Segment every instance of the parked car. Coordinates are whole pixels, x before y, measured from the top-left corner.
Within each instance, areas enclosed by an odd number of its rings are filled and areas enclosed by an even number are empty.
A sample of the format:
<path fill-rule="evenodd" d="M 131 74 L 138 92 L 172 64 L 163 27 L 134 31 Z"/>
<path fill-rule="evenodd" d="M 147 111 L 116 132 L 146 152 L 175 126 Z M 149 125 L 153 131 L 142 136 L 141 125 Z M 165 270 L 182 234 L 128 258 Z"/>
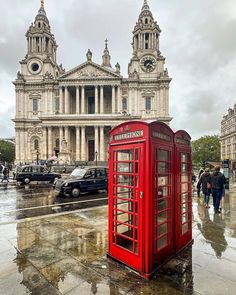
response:
<path fill-rule="evenodd" d="M 55 183 L 55 192 L 60 195 L 70 196 L 74 197 L 78 197 L 81 193 L 90 192 L 96 192 L 103 189 L 108 190 L 108 168 L 101 166 L 87 166 L 89 167 L 78 168 L 74 169 L 72 173 L 71 173 L 69 177 L 65 178 L 58 179 Z"/>
<path fill-rule="evenodd" d="M 32 181 L 48 181 L 52 183 L 54 183 L 57 179 L 61 178 L 61 174 L 53 172 L 50 171 L 47 167 L 40 165 L 24 165 L 23 167 L 22 165 L 20 171 L 17 171 L 15 177 L 16 181 L 19 182 L 28 184 L 29 183 Z"/>

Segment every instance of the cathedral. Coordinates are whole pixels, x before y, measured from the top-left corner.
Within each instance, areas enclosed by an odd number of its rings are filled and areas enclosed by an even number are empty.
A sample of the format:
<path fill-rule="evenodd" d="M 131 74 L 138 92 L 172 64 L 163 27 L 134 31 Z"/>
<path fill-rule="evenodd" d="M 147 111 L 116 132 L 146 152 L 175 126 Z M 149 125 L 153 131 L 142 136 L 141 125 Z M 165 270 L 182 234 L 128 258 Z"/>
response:
<path fill-rule="evenodd" d="M 112 68 L 110 54 L 107 41 L 106 41 L 101 65 L 93 61 L 92 48 L 88 50 L 84 62 L 67 71 L 57 63 L 57 44 L 51 29 L 44 5 L 45 1 L 41 0 L 41 5 L 34 21 L 26 33 L 27 43 L 27 52 L 25 58 L 20 63 L 20 69 L 14 82 L 16 97 L 16 113 L 14 117 L 16 137 L 16 163 L 26 163 L 33 162 L 37 159 L 46 160 L 56 160 L 60 163 L 78 163 L 93 161 L 104 163 L 108 160 L 109 133 L 112 128 L 123 122 L 131 120 L 159 120 L 168 124 L 172 119 L 169 114 L 169 85 L 171 80 L 165 67 L 165 59 L 160 52 L 159 41 L 161 30 L 154 18 L 147 0 L 144 0 L 138 20 L 134 27 L 132 44 L 133 48 L 132 56 L 128 64 L 128 74 L 126 78 L 121 75 L 119 62 Z"/>

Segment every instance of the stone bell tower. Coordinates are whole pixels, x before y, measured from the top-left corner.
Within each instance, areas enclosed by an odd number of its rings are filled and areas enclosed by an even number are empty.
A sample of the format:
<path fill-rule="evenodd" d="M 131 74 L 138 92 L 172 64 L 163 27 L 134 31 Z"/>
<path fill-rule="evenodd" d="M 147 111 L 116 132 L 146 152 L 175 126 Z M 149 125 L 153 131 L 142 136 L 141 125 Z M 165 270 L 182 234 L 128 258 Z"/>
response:
<path fill-rule="evenodd" d="M 35 161 L 37 154 L 41 160 L 46 158 L 46 151 L 45 140 L 48 135 L 47 130 L 42 122 L 42 116 L 52 115 L 56 98 L 59 92 L 57 79 L 63 72 L 62 66 L 58 66 L 56 59 L 57 44 L 51 30 L 44 6 L 44 0 L 41 0 L 40 7 L 34 21 L 30 26 L 26 33 L 27 43 L 27 52 L 25 58 L 20 61 L 20 71 L 18 71 L 16 80 L 14 82 L 16 94 L 16 114 L 15 118 L 16 142 L 16 162 L 28 162 Z"/>
<path fill-rule="evenodd" d="M 151 11 L 147 0 L 144 0 L 140 15 L 133 31 L 133 55 L 128 66 L 128 73 L 131 80 L 135 80 L 139 82 L 138 87 L 130 84 L 130 87 L 134 87 L 139 93 L 139 108 L 143 118 L 162 120 L 168 124 L 171 120 L 169 113 L 169 84 L 171 80 L 169 77 L 167 68 L 164 67 L 165 63 L 165 58 L 161 55 L 159 41 L 161 30 L 159 26 L 155 20 Z"/>

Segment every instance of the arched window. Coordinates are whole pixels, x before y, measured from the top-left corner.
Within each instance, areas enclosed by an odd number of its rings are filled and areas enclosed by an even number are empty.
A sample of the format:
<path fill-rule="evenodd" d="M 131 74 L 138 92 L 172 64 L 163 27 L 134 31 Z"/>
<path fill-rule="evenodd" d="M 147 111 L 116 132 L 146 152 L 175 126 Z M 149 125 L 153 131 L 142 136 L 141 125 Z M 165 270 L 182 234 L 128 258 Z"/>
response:
<path fill-rule="evenodd" d="M 40 140 L 36 139 L 34 141 L 34 150 L 37 150 L 39 147 L 39 141 Z"/>
<path fill-rule="evenodd" d="M 148 19 L 146 17 L 145 22 L 145 24 L 148 24 Z"/>

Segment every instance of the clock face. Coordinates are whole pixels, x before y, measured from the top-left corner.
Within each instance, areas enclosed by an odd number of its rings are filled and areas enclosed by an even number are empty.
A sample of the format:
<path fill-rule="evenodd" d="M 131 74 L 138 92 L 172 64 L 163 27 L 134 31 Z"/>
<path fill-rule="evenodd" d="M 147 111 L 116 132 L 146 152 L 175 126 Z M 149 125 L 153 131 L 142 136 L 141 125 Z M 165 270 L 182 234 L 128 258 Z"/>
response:
<path fill-rule="evenodd" d="M 150 56 L 146 56 L 142 58 L 141 63 L 141 67 L 143 71 L 147 72 L 151 72 L 155 69 L 156 65 L 156 61 L 154 57 Z"/>
<path fill-rule="evenodd" d="M 41 61 L 37 59 L 32 59 L 34 60 L 30 60 L 30 62 L 28 64 L 28 68 L 31 74 L 39 74 L 41 72 L 42 66 Z"/>

